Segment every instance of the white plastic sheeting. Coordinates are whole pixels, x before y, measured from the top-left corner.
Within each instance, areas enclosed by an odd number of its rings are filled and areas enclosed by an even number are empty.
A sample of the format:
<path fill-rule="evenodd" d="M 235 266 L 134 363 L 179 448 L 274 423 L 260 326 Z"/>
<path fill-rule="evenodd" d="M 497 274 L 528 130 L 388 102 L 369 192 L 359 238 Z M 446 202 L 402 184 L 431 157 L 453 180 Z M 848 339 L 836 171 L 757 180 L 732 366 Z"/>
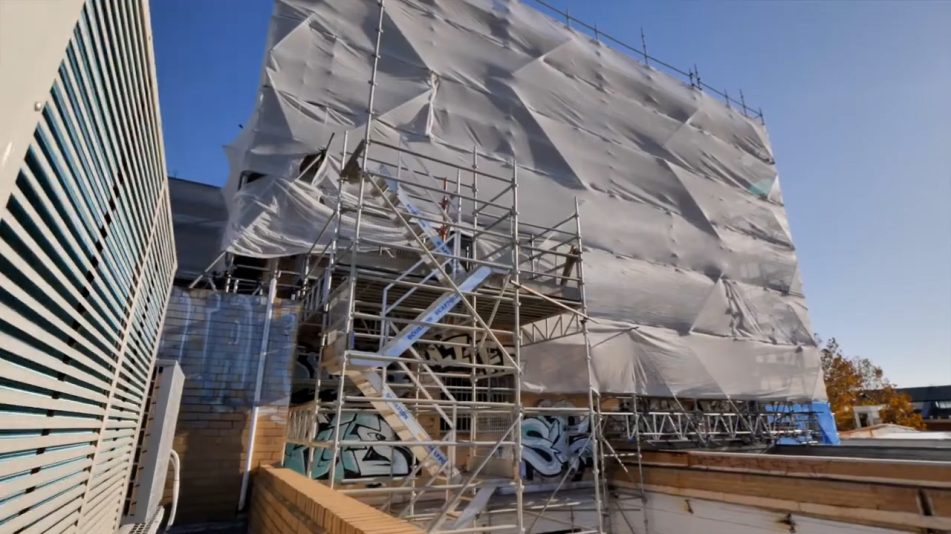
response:
<path fill-rule="evenodd" d="M 545 225 L 563 219 L 575 197 L 581 198 L 589 308 L 602 321 L 594 327 L 594 356 L 600 388 L 605 391 L 684 396 L 803 400 L 825 398 L 817 352 L 811 333 L 773 157 L 764 127 L 711 97 L 555 21 L 516 0 L 387 0 L 372 137 L 460 163 L 469 162 L 473 147 L 483 156 L 480 168 L 505 176 L 512 172 L 504 161 L 518 160 L 521 219 Z M 315 185 L 296 179 L 302 159 L 322 148 L 332 133 L 362 139 L 379 10 L 377 2 L 362 0 L 278 0 L 273 15 L 257 108 L 227 152 L 232 167 L 227 189 L 230 217 L 225 239 L 230 251 L 259 257 L 307 252 L 331 211 L 336 196 L 332 169 Z M 575 356 L 579 340 L 568 339 L 526 349 L 526 381 L 539 391 L 571 392 L 587 386 L 565 383 L 562 362 Z M 266 176 L 238 188 L 249 171 Z M 368 231 L 393 237 L 399 233 L 383 226 Z"/>

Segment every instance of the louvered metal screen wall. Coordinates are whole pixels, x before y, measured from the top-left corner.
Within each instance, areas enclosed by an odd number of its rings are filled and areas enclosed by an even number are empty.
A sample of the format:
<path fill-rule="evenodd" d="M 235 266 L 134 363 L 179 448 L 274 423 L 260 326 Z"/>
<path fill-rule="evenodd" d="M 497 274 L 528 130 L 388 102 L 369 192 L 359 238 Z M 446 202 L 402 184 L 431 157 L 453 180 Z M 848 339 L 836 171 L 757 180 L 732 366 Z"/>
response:
<path fill-rule="evenodd" d="M 38 112 L 35 132 L 0 217 L 0 519 L 0 532 L 52 532 L 111 533 L 118 525 L 175 265 L 175 259 L 150 39 L 148 6 L 145 0 L 88 0 L 84 5 L 42 111 Z"/>

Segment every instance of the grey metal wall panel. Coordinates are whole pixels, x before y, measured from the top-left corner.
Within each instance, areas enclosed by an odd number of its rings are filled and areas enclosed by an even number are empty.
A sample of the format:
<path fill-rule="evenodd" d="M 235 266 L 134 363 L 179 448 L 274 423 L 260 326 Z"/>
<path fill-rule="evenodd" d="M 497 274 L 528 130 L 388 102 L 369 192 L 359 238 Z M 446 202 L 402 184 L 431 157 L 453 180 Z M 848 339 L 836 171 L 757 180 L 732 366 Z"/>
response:
<path fill-rule="evenodd" d="M 219 187 L 170 177 L 169 183 L 173 222 L 175 228 L 177 257 L 179 261 L 177 278 L 190 282 L 200 275 L 219 254 L 221 238 L 228 217 L 224 199 Z"/>

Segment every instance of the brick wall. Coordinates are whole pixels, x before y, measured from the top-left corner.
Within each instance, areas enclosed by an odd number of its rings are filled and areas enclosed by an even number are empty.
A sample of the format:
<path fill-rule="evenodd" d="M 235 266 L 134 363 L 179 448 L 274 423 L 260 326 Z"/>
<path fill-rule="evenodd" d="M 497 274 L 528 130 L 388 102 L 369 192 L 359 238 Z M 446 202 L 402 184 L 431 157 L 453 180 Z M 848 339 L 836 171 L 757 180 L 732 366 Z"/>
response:
<path fill-rule="evenodd" d="M 421 534 L 422 530 L 405 521 L 395 518 L 295 472 L 283 468 L 262 467 L 255 476 L 254 487 L 249 520 L 250 534 L 316 533 L 339 534 L 373 534 L 385 532 L 389 534 Z"/>
<path fill-rule="evenodd" d="M 183 290 L 176 288 L 171 299 L 159 357 L 179 360 L 186 378 L 173 448 L 181 455 L 182 469 L 177 523 L 183 524 L 199 522 L 229 520 L 235 517 L 239 498 L 242 468 L 244 464 L 265 318 L 266 301 L 264 297 L 216 293 L 205 290 Z M 290 376 L 297 325 L 297 304 L 280 300 L 275 304 L 270 331 L 252 467 L 279 462 L 283 456 L 286 416 L 290 390 Z"/>

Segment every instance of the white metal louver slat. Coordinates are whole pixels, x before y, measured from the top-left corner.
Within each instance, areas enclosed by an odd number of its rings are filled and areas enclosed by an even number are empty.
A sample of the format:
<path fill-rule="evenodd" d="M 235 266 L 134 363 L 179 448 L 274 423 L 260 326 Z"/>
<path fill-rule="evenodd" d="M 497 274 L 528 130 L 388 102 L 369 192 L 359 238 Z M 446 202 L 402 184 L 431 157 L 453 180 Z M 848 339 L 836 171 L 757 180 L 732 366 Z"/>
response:
<path fill-rule="evenodd" d="M 0 440 L 0 454 L 15 452 L 26 452 L 66 445 L 75 445 L 89 443 L 95 441 L 98 436 L 98 432 L 77 432 L 75 433 L 61 433 L 38 436 L 39 435 L 32 435 L 24 437 L 8 438 Z"/>
<path fill-rule="evenodd" d="M 20 366 L 7 361 L 0 360 L 0 376 L 12 380 L 24 383 L 29 383 L 42 388 L 81 398 L 86 401 L 94 403 L 104 402 L 105 398 L 103 394 L 93 389 L 55 379 L 47 375 L 40 375 L 25 367 Z M 103 410 L 91 403 L 86 409 L 95 411 L 81 412 L 96 415 L 101 415 Z M 6 281 L 0 276 L 0 285 Z M 0 392 L 1 396 L 5 392 Z"/>
<path fill-rule="evenodd" d="M 69 345 L 61 339 L 47 332 L 41 327 L 20 317 L 19 313 L 16 309 L 0 303 L 0 317 L 7 319 L 9 324 L 37 342 L 42 343 L 95 372 L 102 373 L 102 366 L 98 364 L 87 356 Z"/>
<path fill-rule="evenodd" d="M 23 492 L 29 488 L 43 485 L 63 479 L 68 476 L 75 474 L 84 470 L 92 463 L 87 457 L 83 459 L 54 467 L 41 471 L 34 475 L 25 476 L 4 482 L 0 487 L 0 499 L 5 499 L 12 495 Z"/>
<path fill-rule="evenodd" d="M 74 381 L 85 384 L 87 388 L 97 388 L 105 392 L 110 386 L 106 382 L 88 372 L 63 362 L 62 360 L 5 333 L 0 332 L 0 346 L 12 354 L 16 354 L 46 369 L 50 372 L 68 377 Z"/>
<path fill-rule="evenodd" d="M 32 408 L 38 408 L 48 410 L 92 415 L 101 417 L 105 412 L 101 409 L 89 404 L 61 399 L 53 399 L 44 395 L 34 394 L 19 393 L 6 390 L 0 390 L 0 404 L 23 404 Z"/>
<path fill-rule="evenodd" d="M 123 309 L 123 290 L 130 282 L 122 278 L 115 265 L 116 259 L 113 255 L 110 247 L 106 245 L 109 235 L 101 238 L 97 236 L 99 226 L 90 212 L 83 199 L 74 191 L 76 184 L 69 184 L 70 178 L 69 173 L 60 166 L 56 166 L 53 161 L 45 159 L 45 155 L 37 160 L 40 164 L 40 170 L 48 177 L 56 177 L 61 179 L 49 182 L 57 192 L 58 200 L 67 206 L 71 206 L 74 214 L 69 222 L 78 223 L 77 227 L 82 229 L 88 239 L 98 244 L 101 249 L 100 258 L 102 267 L 99 271 L 102 276 L 103 287 L 114 309 Z M 43 140 L 39 145 L 46 148 L 51 142 L 49 134 L 45 124 L 41 123 L 38 129 L 38 137 Z M 71 187 L 67 189 L 58 186 L 60 180 Z"/>
<path fill-rule="evenodd" d="M 44 76 L 49 93 L 30 130 L 31 141 L 14 154 L 19 169 L 0 168 L 0 430 L 0 532 L 113 532 L 121 516 L 162 323 L 175 268 L 175 259 L 146 0 L 63 0 L 74 8 L 68 43 L 55 69 L 22 73 L 23 77 Z M 17 24 L 37 24 L 36 32 L 49 27 L 50 10 L 41 3 L 26 3 Z M 0 103 L 0 109 L 23 103 Z M 0 31 L 8 30 L 6 21 L 0 21 Z"/>
<path fill-rule="evenodd" d="M 70 266 L 66 267 L 68 271 L 60 267 L 57 263 L 64 263 L 69 254 L 56 242 L 47 240 L 55 257 L 50 257 L 38 249 L 34 249 L 37 254 L 42 254 L 48 258 L 47 267 L 51 269 L 56 269 L 64 282 L 60 284 L 69 294 L 62 297 L 80 300 L 82 296 L 73 284 L 66 282 L 68 276 L 75 280 L 84 277 L 89 268 L 80 272 Z M 40 218 L 39 214 L 29 202 L 22 195 L 20 191 L 16 191 L 13 196 L 29 217 L 35 220 Z M 96 320 L 95 331 L 103 335 L 109 335 L 108 325 L 96 312 L 90 312 L 89 317 Z M 83 326 L 89 328 L 88 324 Z M 18 235 L 22 232 L 18 230 Z"/>
<path fill-rule="evenodd" d="M 5 412 L 0 414 L 0 428 L 8 430 L 41 430 L 92 429 L 95 425 L 97 419 L 86 417 L 75 417 L 63 416 L 54 418 L 46 417 L 45 415 L 27 414 L 16 414 Z M 0 472 L 0 478 L 4 473 Z"/>
<path fill-rule="evenodd" d="M 78 299 L 83 298 L 78 292 L 82 289 L 75 286 L 75 281 L 83 280 L 87 272 L 94 271 L 94 267 L 85 256 L 77 252 L 82 248 L 72 234 L 50 200 L 37 184 L 37 180 L 29 169 L 23 169 L 21 176 L 28 181 L 32 190 L 39 202 L 37 207 L 43 210 L 43 216 L 34 211 L 31 216 L 44 220 L 51 228 L 60 229 L 60 234 L 66 242 L 52 241 L 57 252 L 62 254 L 58 259 L 66 265 L 69 271 L 63 273 L 70 275 L 69 279 L 64 278 L 63 282 L 72 297 Z M 89 295 L 92 300 L 89 310 L 92 316 L 100 319 L 100 323 L 103 328 L 110 328 L 110 321 L 116 321 L 116 316 L 111 314 L 106 315 L 107 306 L 98 292 L 92 291 Z M 14 197 L 22 191 L 15 191 Z M 74 283 L 68 283 L 71 279 Z"/>
<path fill-rule="evenodd" d="M 64 507 L 40 520 L 29 527 L 23 530 L 23 534 L 34 533 L 54 534 L 55 533 L 69 532 L 78 517 L 78 502 L 76 506 L 72 506 Z"/>
<path fill-rule="evenodd" d="M 76 498 L 81 498 L 83 489 L 81 485 L 77 485 L 63 493 L 52 498 L 38 506 L 27 508 L 25 513 L 14 517 L 9 520 L 4 522 L 2 526 L 12 532 L 22 529 L 35 524 L 39 521 L 58 510 L 65 507 L 77 510 L 77 516 L 79 504 Z"/>
<path fill-rule="evenodd" d="M 37 490 L 30 493 L 23 493 L 16 497 L 9 499 L 0 505 L 0 515 L 8 516 L 22 509 L 29 509 L 34 505 L 56 495 L 61 492 L 73 487 L 84 478 L 84 474 L 80 472 L 59 479 Z"/>
<path fill-rule="evenodd" d="M 92 453 L 94 447 L 90 445 L 84 446 L 75 446 L 63 450 L 36 455 L 24 456 L 4 461 L 0 465 L 0 477 L 6 477 L 18 473 L 26 473 L 46 465 L 55 465 L 62 462 L 73 461 L 86 458 Z"/>
<path fill-rule="evenodd" d="M 36 294 L 42 294 L 44 299 L 48 299 L 62 306 L 63 302 L 41 278 L 34 278 L 30 281 L 43 293 L 33 293 L 16 285 L 4 275 L 0 281 L 13 297 L 31 309 L 43 309 L 38 300 L 31 295 Z M 100 343 L 97 348 L 84 334 L 74 338 L 77 342 L 82 343 L 83 348 L 94 353 L 103 352 L 108 345 Z M 68 331 L 71 327 L 61 318 L 56 313 L 52 312 L 42 314 L 44 318 L 62 331 Z M 75 311 L 68 318 L 84 328 L 88 326 L 88 322 Z M 18 263 L 22 260 L 13 256 L 7 259 L 12 263 Z M 70 306 L 62 308 L 68 310 Z"/>

